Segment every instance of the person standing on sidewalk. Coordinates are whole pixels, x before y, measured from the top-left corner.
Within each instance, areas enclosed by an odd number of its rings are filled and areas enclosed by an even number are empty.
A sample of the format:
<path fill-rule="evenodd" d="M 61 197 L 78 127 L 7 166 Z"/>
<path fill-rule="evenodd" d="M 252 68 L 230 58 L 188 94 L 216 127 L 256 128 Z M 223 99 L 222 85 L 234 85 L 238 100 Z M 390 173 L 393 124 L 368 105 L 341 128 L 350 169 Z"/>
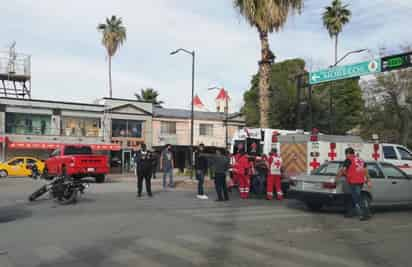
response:
<path fill-rule="evenodd" d="M 370 214 L 369 207 L 366 206 L 364 200 L 363 202 L 362 190 L 364 183 L 367 182 L 367 178 L 365 169 L 365 165 L 364 161 L 357 157 L 353 148 L 350 147 L 345 150 L 346 159 L 342 167 L 339 171 L 336 177 L 336 181 L 338 184 L 340 176 L 345 176 L 350 189 L 355 212 L 359 216 L 360 220 L 366 220 L 370 218 Z"/>
<path fill-rule="evenodd" d="M 208 160 L 204 154 L 204 144 L 200 144 L 198 149 L 195 153 L 195 168 L 196 178 L 198 181 L 198 191 L 197 198 L 200 199 L 208 199 L 207 195 L 204 194 L 204 182 L 205 176 L 208 170 Z"/>
<path fill-rule="evenodd" d="M 216 201 L 227 201 L 229 200 L 228 191 L 227 187 L 226 180 L 227 173 L 230 167 L 230 160 L 227 156 L 222 154 L 221 150 L 216 150 L 216 155 L 210 158 L 212 169 L 213 167 L 214 173 L 215 187 L 217 195 L 217 197 Z"/>
<path fill-rule="evenodd" d="M 162 151 L 160 159 L 160 168 L 163 172 L 163 188 L 165 191 L 166 187 L 166 181 L 168 175 L 169 177 L 169 182 L 168 187 L 173 188 L 174 184 L 173 183 L 173 175 L 174 163 L 174 159 L 172 151 L 172 147 L 169 143 L 163 151 Z"/>

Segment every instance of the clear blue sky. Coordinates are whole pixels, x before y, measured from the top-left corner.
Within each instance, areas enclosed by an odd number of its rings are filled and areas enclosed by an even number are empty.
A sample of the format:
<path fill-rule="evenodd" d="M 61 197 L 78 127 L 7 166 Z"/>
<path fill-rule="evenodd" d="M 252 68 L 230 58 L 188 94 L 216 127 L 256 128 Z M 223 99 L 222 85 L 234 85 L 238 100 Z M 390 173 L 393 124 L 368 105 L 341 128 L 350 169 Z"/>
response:
<path fill-rule="evenodd" d="M 188 107 L 190 102 L 191 74 L 191 58 L 185 54 L 170 56 L 168 52 L 180 47 L 195 50 L 197 54 L 196 75 L 196 91 L 212 111 L 214 107 L 214 94 L 205 89 L 210 86 L 224 85 L 232 95 L 232 106 L 238 109 L 242 102 L 242 94 L 249 86 L 251 76 L 256 72 L 260 48 L 257 33 L 234 11 L 231 0 L 153 0 L 149 1 L 133 0 L 104 1 L 100 0 L 40 0 L 14 0 L 2 5 L 0 49 L 5 49 L 13 40 L 17 41 L 17 51 L 32 54 L 32 80 L 33 98 L 40 98 L 90 102 L 108 94 L 106 53 L 100 42 L 101 36 L 96 30 L 97 24 L 112 14 L 122 17 L 128 31 L 128 40 L 113 59 L 113 86 L 115 97 L 130 98 L 141 88 L 152 87 L 160 92 L 160 97 L 168 107 Z M 370 58 L 377 54 L 378 48 L 385 46 L 395 53 L 402 44 L 411 43 L 412 0 L 343 0 L 350 4 L 353 14 L 351 23 L 345 27 L 341 39 L 339 51 L 341 55 L 350 50 L 364 48 L 372 49 L 373 53 L 350 57 L 345 63 Z M 331 0 L 307 0 L 302 14 L 291 17 L 283 31 L 270 35 L 271 48 L 279 60 L 298 57 L 307 59 L 309 69 L 323 68 L 333 61 L 333 44 L 321 23 L 321 14 L 324 6 L 330 4 Z"/>

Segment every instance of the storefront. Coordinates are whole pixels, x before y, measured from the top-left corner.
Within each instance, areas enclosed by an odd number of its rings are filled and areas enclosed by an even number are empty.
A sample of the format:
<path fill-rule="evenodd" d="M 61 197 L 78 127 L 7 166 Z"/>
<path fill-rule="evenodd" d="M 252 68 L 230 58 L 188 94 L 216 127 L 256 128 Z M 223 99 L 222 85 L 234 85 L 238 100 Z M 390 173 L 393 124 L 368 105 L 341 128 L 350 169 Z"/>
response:
<path fill-rule="evenodd" d="M 101 120 L 98 118 L 93 118 L 73 117 L 62 117 L 62 136 L 86 137 L 96 137 L 101 136 Z"/>
<path fill-rule="evenodd" d="M 6 113 L 6 133 L 9 134 L 35 135 L 51 135 L 51 116 L 49 115 L 34 114 L 12 113 Z"/>

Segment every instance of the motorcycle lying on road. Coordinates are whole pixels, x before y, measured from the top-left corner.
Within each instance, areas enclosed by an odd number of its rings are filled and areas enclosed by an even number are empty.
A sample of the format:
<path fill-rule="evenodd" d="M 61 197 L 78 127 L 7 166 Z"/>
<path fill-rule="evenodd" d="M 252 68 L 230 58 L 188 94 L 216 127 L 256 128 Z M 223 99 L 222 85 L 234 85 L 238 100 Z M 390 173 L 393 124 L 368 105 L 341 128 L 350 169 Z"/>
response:
<path fill-rule="evenodd" d="M 29 201 L 34 201 L 49 191 L 50 196 L 60 204 L 64 205 L 67 204 L 73 204 L 77 202 L 77 198 L 79 194 L 83 194 L 85 189 L 89 186 L 88 183 L 81 179 L 77 179 L 70 177 L 63 176 L 59 176 L 54 178 L 51 182 L 41 187 L 29 196 Z"/>

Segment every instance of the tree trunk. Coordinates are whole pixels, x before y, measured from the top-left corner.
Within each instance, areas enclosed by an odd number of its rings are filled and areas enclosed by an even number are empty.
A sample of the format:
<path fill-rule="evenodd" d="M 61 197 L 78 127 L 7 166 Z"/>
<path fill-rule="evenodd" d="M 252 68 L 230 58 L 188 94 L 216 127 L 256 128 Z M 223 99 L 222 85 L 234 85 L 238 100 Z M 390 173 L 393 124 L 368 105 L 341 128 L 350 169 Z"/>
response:
<path fill-rule="evenodd" d="M 112 98 L 112 83 L 111 68 L 111 58 L 113 58 L 109 55 L 108 61 L 109 60 L 108 64 L 109 84 L 109 97 Z"/>
<path fill-rule="evenodd" d="M 270 86 L 270 81 L 271 63 L 273 59 L 273 55 L 270 50 L 269 45 L 268 37 L 268 33 L 260 30 L 261 52 L 261 60 L 259 63 L 259 97 L 260 119 L 260 128 L 269 128 L 269 124 L 270 94 L 269 90 Z"/>
<path fill-rule="evenodd" d="M 335 39 L 335 62 L 333 63 L 337 64 L 338 60 L 338 34 L 336 34 Z"/>

